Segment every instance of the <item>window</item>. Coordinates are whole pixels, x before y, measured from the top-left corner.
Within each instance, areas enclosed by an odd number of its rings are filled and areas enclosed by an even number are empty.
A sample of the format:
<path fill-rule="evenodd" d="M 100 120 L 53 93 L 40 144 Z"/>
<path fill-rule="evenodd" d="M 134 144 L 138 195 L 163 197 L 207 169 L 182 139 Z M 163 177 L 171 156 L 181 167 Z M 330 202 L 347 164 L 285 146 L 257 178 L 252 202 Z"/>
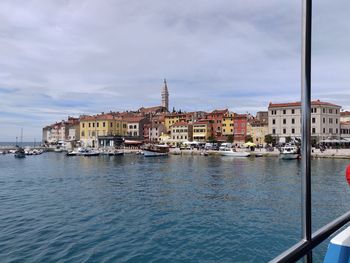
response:
<path fill-rule="evenodd" d="M 99 123 L 97 121 L 96 126 L 99 127 Z"/>
<path fill-rule="evenodd" d="M 333 129 L 331 128 L 329 128 L 329 133 L 333 133 Z"/>
<path fill-rule="evenodd" d="M 295 129 L 293 127 L 291 130 L 292 135 L 293 134 L 295 133 Z"/>
<path fill-rule="evenodd" d="M 272 124 L 276 124 L 276 122 L 274 118 L 272 121 Z"/>
<path fill-rule="evenodd" d="M 324 109 L 323 107 L 323 113 L 327 112 L 326 111 L 325 107 Z"/>
<path fill-rule="evenodd" d="M 338 134 L 338 128 L 336 128 L 336 134 Z"/>
<path fill-rule="evenodd" d="M 85 128 L 85 123 L 82 123 L 82 128 Z"/>
<path fill-rule="evenodd" d="M 286 110 L 283 110 L 283 114 L 286 114 Z"/>
<path fill-rule="evenodd" d="M 338 124 L 338 119 L 334 119 L 336 120 L 336 124 Z"/>
<path fill-rule="evenodd" d="M 105 121 L 104 123 L 103 121 L 103 127 L 107 126 L 106 125 Z"/>
<path fill-rule="evenodd" d="M 81 134 L 82 137 L 86 136 L 85 135 L 84 131 L 82 131 Z"/>
<path fill-rule="evenodd" d="M 329 109 L 329 113 L 332 114 L 332 109 Z"/>
<path fill-rule="evenodd" d="M 331 118 L 329 118 L 329 124 L 332 124 L 333 123 L 333 119 Z"/>
<path fill-rule="evenodd" d="M 283 124 L 286 124 L 286 119 L 283 119 Z"/>
<path fill-rule="evenodd" d="M 291 120 L 292 125 L 293 124 L 295 124 L 295 119 L 293 117 Z"/>
<path fill-rule="evenodd" d="M 295 110 L 293 108 L 291 111 L 292 114 L 295 114 Z"/>
<path fill-rule="evenodd" d="M 283 128 L 283 134 L 286 134 L 286 130 L 287 129 Z"/>
<path fill-rule="evenodd" d="M 325 134 L 326 133 L 326 129 L 324 127 L 323 129 L 323 133 Z"/>
<path fill-rule="evenodd" d="M 326 118 L 323 118 L 323 123 L 327 122 L 326 121 Z"/>
<path fill-rule="evenodd" d="M 110 126 L 111 127 L 113 127 L 113 123 L 111 121 Z"/>
<path fill-rule="evenodd" d="M 134 129 L 138 128 L 137 127 L 137 125 L 134 125 Z"/>
<path fill-rule="evenodd" d="M 317 108 L 314 108 L 314 113 L 317 113 Z"/>
<path fill-rule="evenodd" d="M 95 123 L 92 123 L 92 127 L 95 127 Z"/>
<path fill-rule="evenodd" d="M 89 129 L 91 127 L 91 123 L 89 123 L 88 125 Z"/>
<path fill-rule="evenodd" d="M 316 123 L 316 119 L 314 118 L 312 118 L 312 123 Z"/>
<path fill-rule="evenodd" d="M 338 114 L 338 110 L 336 108 L 335 113 Z"/>
<path fill-rule="evenodd" d="M 312 128 L 312 132 L 313 134 L 316 133 L 316 128 Z"/>

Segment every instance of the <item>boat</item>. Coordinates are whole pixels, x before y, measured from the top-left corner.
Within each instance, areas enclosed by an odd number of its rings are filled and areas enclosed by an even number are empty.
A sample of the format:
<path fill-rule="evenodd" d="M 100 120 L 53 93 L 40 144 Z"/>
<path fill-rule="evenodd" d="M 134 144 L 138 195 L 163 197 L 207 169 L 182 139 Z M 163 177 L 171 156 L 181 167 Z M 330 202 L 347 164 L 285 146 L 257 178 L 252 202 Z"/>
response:
<path fill-rule="evenodd" d="M 23 148 L 22 147 L 18 147 L 18 148 L 15 153 L 15 155 L 14 153 L 15 158 L 25 158 L 25 152 Z"/>
<path fill-rule="evenodd" d="M 204 156 L 208 156 L 208 152 L 206 151 L 202 151 L 201 150 L 200 155 Z"/>
<path fill-rule="evenodd" d="M 250 155 L 250 153 L 249 152 L 241 151 L 236 151 L 235 149 L 231 148 L 220 148 L 219 150 L 219 154 L 222 156 L 239 157 L 249 157 Z"/>
<path fill-rule="evenodd" d="M 151 145 L 149 146 L 144 148 L 143 152 L 145 157 L 149 157 L 164 156 L 168 156 L 169 150 L 169 146 L 167 145 Z"/>
<path fill-rule="evenodd" d="M 294 145 L 285 145 L 285 146 L 281 148 L 281 153 L 280 155 L 281 159 L 288 160 L 298 159 L 299 157 L 298 148 Z"/>
<path fill-rule="evenodd" d="M 107 150 L 103 151 L 102 150 L 101 155 L 110 156 L 119 156 L 124 155 L 124 152 L 116 150 L 108 150 L 106 151 Z"/>

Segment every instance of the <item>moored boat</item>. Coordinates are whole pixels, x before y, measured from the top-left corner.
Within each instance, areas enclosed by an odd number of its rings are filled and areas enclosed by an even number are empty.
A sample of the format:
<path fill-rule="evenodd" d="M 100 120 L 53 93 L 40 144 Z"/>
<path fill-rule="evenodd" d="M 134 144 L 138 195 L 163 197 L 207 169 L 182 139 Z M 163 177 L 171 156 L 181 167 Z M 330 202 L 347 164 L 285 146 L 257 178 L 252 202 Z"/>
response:
<path fill-rule="evenodd" d="M 15 153 L 15 155 L 14 153 L 15 158 L 25 158 L 25 152 L 23 148 L 22 147 L 18 147 L 18 148 Z"/>
<path fill-rule="evenodd" d="M 298 148 L 296 146 L 292 145 L 287 145 L 281 148 L 281 153 L 280 155 L 281 159 L 287 160 L 291 160 L 298 159 L 299 157 Z"/>
<path fill-rule="evenodd" d="M 222 156 L 239 157 L 249 157 L 250 155 L 250 153 L 249 152 L 241 151 L 236 151 L 235 149 L 229 148 L 222 148 L 219 150 L 219 154 Z"/>
<path fill-rule="evenodd" d="M 165 145 L 151 145 L 149 146 L 144 148 L 143 152 L 145 157 L 150 157 L 163 156 L 167 156 L 169 152 L 169 146 Z"/>

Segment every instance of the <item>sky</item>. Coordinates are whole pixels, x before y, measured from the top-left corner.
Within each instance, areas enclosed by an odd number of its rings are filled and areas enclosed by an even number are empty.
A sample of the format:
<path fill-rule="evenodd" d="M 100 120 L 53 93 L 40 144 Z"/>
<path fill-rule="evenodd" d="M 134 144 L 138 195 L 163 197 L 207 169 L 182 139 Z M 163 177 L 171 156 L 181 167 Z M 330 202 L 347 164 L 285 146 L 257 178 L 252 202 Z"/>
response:
<path fill-rule="evenodd" d="M 228 109 L 241 113 L 267 110 L 268 102 L 284 102 L 300 100 L 301 1 L 283 0 L 150 0 L 146 1 L 132 0 L 25 0 L 1 0 L 0 8 L 0 141 L 14 141 L 23 127 L 25 141 L 41 140 L 42 126 L 73 116 L 103 112 L 137 109 L 142 106 L 159 106 L 163 79 L 167 79 L 170 96 L 170 107 L 185 111 L 198 110 Z M 350 110 L 350 0 L 317 0 L 313 4 L 312 98 L 340 104 L 345 109 Z"/>

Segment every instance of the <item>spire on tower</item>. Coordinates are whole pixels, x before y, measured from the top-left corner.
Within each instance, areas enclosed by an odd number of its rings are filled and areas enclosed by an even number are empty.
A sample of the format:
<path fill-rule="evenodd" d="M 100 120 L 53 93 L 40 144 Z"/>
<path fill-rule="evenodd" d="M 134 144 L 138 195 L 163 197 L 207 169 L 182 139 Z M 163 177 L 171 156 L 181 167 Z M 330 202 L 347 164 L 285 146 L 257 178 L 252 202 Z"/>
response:
<path fill-rule="evenodd" d="M 169 103 L 169 94 L 168 90 L 167 83 L 166 79 L 164 79 L 164 87 L 163 87 L 161 95 L 162 99 L 162 106 L 166 108 L 168 111 Z"/>

